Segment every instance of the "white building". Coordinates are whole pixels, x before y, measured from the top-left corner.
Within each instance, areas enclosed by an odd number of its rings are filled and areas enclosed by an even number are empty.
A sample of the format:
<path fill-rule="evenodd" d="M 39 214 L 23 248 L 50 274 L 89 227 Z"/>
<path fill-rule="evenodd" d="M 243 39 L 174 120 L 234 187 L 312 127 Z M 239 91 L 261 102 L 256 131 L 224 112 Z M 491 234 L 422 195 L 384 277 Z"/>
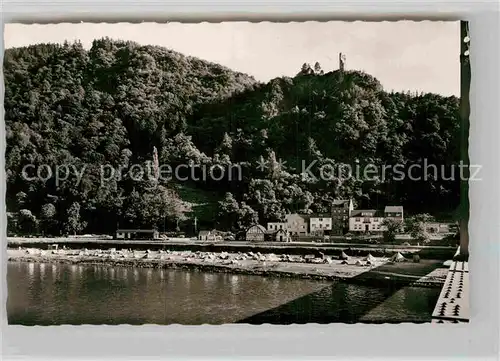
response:
<path fill-rule="evenodd" d="M 331 216 L 327 215 L 311 215 L 310 218 L 310 224 L 309 222 L 310 229 L 310 233 L 313 234 L 321 234 L 325 231 L 331 231 L 332 229 L 332 220 Z"/>
<path fill-rule="evenodd" d="M 351 212 L 351 216 L 349 219 L 349 232 L 380 232 L 384 231 L 384 226 L 381 225 L 384 220 L 383 213 L 376 210 L 355 210 Z"/>
<path fill-rule="evenodd" d="M 280 229 L 287 230 L 287 223 L 283 222 L 268 222 L 267 226 L 267 230 L 269 231 L 273 231 L 274 232 L 280 230 Z"/>
<path fill-rule="evenodd" d="M 309 232 L 309 217 L 305 215 L 293 214 L 287 214 L 286 217 L 286 221 L 287 229 L 291 236 L 307 236 Z"/>
<path fill-rule="evenodd" d="M 394 219 L 402 222 L 404 220 L 403 211 L 403 206 L 386 206 L 384 212 L 384 217 Z"/>

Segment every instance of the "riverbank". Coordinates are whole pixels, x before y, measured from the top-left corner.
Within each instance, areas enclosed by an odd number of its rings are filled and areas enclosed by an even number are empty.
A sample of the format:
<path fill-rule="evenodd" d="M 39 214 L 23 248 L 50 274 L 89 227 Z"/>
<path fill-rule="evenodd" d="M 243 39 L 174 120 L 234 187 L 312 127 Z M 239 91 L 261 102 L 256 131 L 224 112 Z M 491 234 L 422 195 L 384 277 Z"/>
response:
<path fill-rule="evenodd" d="M 72 249 L 91 249 L 95 248 L 104 249 L 114 248 L 118 249 L 125 248 L 137 251 L 144 251 L 148 250 L 155 251 L 181 251 L 223 253 L 256 253 L 286 255 L 299 255 L 303 256 L 311 254 L 318 256 L 325 255 L 338 257 L 342 251 L 347 251 L 351 256 L 364 257 L 370 254 L 376 257 L 387 258 L 398 252 L 410 259 L 416 252 L 421 259 L 438 260 L 444 261 L 452 258 L 457 247 L 441 246 L 410 246 L 383 244 L 374 245 L 350 243 L 301 243 L 291 242 L 287 243 L 279 242 L 254 243 L 250 242 L 222 242 L 214 243 L 191 240 L 187 239 L 183 240 L 156 241 L 148 240 L 124 240 L 102 239 L 71 238 L 19 238 L 7 237 L 8 247 L 13 248 L 21 247 L 47 249 L 52 243 Z"/>
<path fill-rule="evenodd" d="M 72 249 L 44 250 L 37 248 L 20 248 L 7 250 L 8 260 L 14 262 L 66 263 L 73 264 L 96 264 L 110 266 L 149 268 L 168 268 L 253 275 L 276 277 L 288 277 L 327 280 L 341 280 L 359 283 L 375 283 L 388 284 L 403 283 L 417 286 L 440 287 L 444 283 L 448 269 L 442 265 L 442 261 L 436 260 L 421 260 L 418 264 L 410 261 L 393 263 L 389 261 L 389 257 L 369 257 L 350 256 L 348 260 L 341 260 L 337 257 L 325 255 L 317 256 L 312 254 L 305 256 L 286 254 L 243 252 L 225 253 L 160 250 L 156 251 L 151 250 L 139 251 L 126 249 L 118 250 L 113 248 L 105 250 L 101 249 Z"/>

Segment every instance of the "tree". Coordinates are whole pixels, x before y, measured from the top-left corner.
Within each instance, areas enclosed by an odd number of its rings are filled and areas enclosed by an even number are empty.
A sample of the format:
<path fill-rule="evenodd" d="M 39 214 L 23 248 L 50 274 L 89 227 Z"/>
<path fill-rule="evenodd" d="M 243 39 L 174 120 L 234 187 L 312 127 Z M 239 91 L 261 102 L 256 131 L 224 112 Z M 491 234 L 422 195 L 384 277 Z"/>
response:
<path fill-rule="evenodd" d="M 390 218 L 385 218 L 382 223 L 382 224 L 385 228 L 384 234 L 384 238 L 385 242 L 390 243 L 394 243 L 396 235 L 396 234 L 400 232 L 402 228 L 402 222 L 398 220 Z"/>
<path fill-rule="evenodd" d="M 23 207 L 25 205 L 27 198 L 27 194 L 25 192 L 21 191 L 16 194 L 16 198 L 17 204 L 19 207 Z"/>
<path fill-rule="evenodd" d="M 257 223 L 258 223 L 258 215 L 256 211 L 255 211 L 249 206 L 243 202 L 242 201 L 238 214 L 238 225 L 239 229 L 245 229 Z"/>
<path fill-rule="evenodd" d="M 7 212 L 7 234 L 8 236 L 17 234 L 19 232 L 18 215 L 12 212 Z"/>
<path fill-rule="evenodd" d="M 53 229 L 55 224 L 56 224 L 56 209 L 54 205 L 50 203 L 47 203 L 42 206 L 40 214 L 40 224 L 42 229 L 44 233 L 48 233 L 50 234 Z"/>
<path fill-rule="evenodd" d="M 314 70 L 315 74 L 319 75 L 323 75 L 324 73 L 322 69 L 321 68 L 321 64 L 320 66 L 319 62 L 316 62 L 314 66 Z"/>
<path fill-rule="evenodd" d="M 80 206 L 78 202 L 73 202 L 67 211 L 67 219 L 65 227 L 67 233 L 71 234 L 76 235 L 76 233 L 82 231 L 86 226 L 86 221 L 81 221 L 80 216 Z"/>
<path fill-rule="evenodd" d="M 311 68 L 310 64 L 306 63 L 304 63 L 301 68 L 301 70 L 298 75 L 309 75 L 314 74 L 314 70 Z"/>
<path fill-rule="evenodd" d="M 406 219 L 405 226 L 406 230 L 410 233 L 411 237 L 420 243 L 425 243 L 429 242 L 430 237 L 426 227 L 427 223 L 431 222 L 435 219 L 431 215 L 427 214 L 420 214 Z"/>
<path fill-rule="evenodd" d="M 38 219 L 32 214 L 31 210 L 27 209 L 21 209 L 19 212 L 18 221 L 20 231 L 25 234 L 32 235 L 36 233 L 38 228 Z"/>
<path fill-rule="evenodd" d="M 234 197 L 232 193 L 227 192 L 223 200 L 218 202 L 217 222 L 221 228 L 235 231 L 237 228 L 240 210 L 239 205 L 237 201 Z"/>

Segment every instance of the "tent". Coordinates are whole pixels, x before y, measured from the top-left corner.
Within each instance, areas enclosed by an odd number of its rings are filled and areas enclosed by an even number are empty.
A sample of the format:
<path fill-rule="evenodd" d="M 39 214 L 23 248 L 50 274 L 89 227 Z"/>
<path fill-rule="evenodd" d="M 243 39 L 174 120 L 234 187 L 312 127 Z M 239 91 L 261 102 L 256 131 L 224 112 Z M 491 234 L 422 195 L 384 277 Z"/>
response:
<path fill-rule="evenodd" d="M 355 264 L 357 266 L 363 266 L 363 263 L 359 260 L 357 260 Z"/>
<path fill-rule="evenodd" d="M 367 257 L 366 256 L 364 260 L 367 261 L 371 262 L 369 263 L 374 263 L 376 260 L 376 258 L 374 257 L 369 253 Z"/>
<path fill-rule="evenodd" d="M 346 265 L 349 263 L 345 260 L 344 259 L 341 263 L 341 264 Z"/>
<path fill-rule="evenodd" d="M 341 260 L 347 260 L 349 259 L 349 255 L 348 257 L 345 252 L 342 251 L 340 257 Z"/>
<path fill-rule="evenodd" d="M 395 262 L 404 262 L 406 260 L 403 255 L 399 252 L 395 254 L 391 257 L 390 261 Z"/>

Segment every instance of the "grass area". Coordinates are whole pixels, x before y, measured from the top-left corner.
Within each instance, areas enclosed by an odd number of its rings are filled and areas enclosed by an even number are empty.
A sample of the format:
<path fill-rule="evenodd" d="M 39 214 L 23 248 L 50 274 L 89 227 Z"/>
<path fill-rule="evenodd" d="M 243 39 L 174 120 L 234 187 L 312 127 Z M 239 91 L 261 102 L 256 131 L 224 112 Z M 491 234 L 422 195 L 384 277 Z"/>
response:
<path fill-rule="evenodd" d="M 192 205 L 192 211 L 188 216 L 192 218 L 196 217 L 198 221 L 198 225 L 202 226 L 205 224 L 213 225 L 214 216 L 217 211 L 217 203 L 223 198 L 216 192 L 211 192 L 196 187 L 196 185 L 186 184 L 176 184 L 175 188 L 182 200 Z"/>

